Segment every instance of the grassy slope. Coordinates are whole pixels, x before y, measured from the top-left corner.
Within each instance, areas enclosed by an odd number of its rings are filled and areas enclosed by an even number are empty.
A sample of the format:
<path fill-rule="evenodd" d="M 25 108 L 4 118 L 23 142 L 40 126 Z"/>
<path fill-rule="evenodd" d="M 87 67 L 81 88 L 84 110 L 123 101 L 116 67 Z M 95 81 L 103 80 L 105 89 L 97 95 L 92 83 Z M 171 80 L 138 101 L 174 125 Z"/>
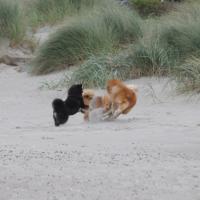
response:
<path fill-rule="evenodd" d="M 195 60 L 195 64 L 191 65 L 188 65 L 194 55 L 198 58 L 200 54 L 200 21 L 199 23 L 200 15 L 200 4 L 188 5 L 187 4 L 180 7 L 179 10 L 157 19 L 147 19 L 143 25 L 143 37 L 141 37 L 130 46 L 132 46 L 126 55 L 122 55 L 121 62 L 118 61 L 118 65 L 125 66 L 123 71 L 128 70 L 129 73 L 125 73 L 125 77 L 123 74 L 123 79 L 127 79 L 136 75 L 140 76 L 147 75 L 155 75 L 171 74 L 174 76 L 178 76 L 178 80 L 184 80 L 186 87 L 192 81 L 188 79 L 189 74 L 193 80 L 192 73 L 188 73 L 186 78 L 185 68 L 191 68 L 191 71 L 194 71 L 198 74 L 195 77 L 195 86 L 199 79 L 199 70 L 194 70 L 197 65 L 198 59 Z M 110 68 L 115 70 L 118 70 L 113 63 L 115 55 L 112 55 L 110 60 L 112 60 L 111 64 L 106 64 L 107 57 L 102 58 L 94 57 L 90 60 L 82 65 L 72 75 L 72 80 L 80 80 L 86 84 L 92 86 L 101 85 L 98 80 L 110 77 L 107 69 Z M 100 68 L 101 70 L 100 77 L 97 78 L 96 73 Z M 188 89 L 197 88 L 196 87 L 187 87 Z M 91 74 L 88 78 L 87 73 Z M 118 74 L 120 74 L 121 68 L 120 69 Z M 183 73 L 180 71 L 183 70 Z"/>
<path fill-rule="evenodd" d="M 89 0 L 56 0 L 14 1 L 0 0 L 0 37 L 7 37 L 11 40 L 11 44 L 17 44 L 24 40 L 26 29 L 30 26 L 34 28 L 49 23 L 55 23 L 65 19 L 68 15 L 73 19 L 70 23 L 66 21 L 68 25 L 52 36 L 37 52 L 37 56 L 32 67 L 31 71 L 36 74 L 42 74 L 58 70 L 75 63 L 79 64 L 82 63 L 72 76 L 71 83 L 81 79 L 86 85 L 95 86 L 102 86 L 102 80 L 106 80 L 110 77 L 115 77 L 125 79 L 136 76 L 173 73 L 179 82 L 184 82 L 185 90 L 193 90 L 197 91 L 199 80 L 199 69 L 198 71 L 200 52 L 200 5 L 198 1 L 191 1 L 193 4 L 185 4 L 179 8 L 177 12 L 170 12 L 169 14 L 156 19 L 150 18 L 144 21 L 137 16 L 135 12 L 119 6 L 111 0 L 107 1 Z M 121 47 L 125 47 L 129 44 L 129 51 L 124 51 L 120 52 Z"/>
<path fill-rule="evenodd" d="M 42 45 L 37 54 L 37 56 L 33 63 L 31 71 L 35 74 L 42 74 L 62 69 L 69 66 L 80 62 L 88 58 L 92 54 L 111 52 L 114 48 L 119 48 L 120 44 L 128 43 L 138 39 L 142 35 L 140 27 L 140 18 L 134 14 L 126 8 L 121 7 L 114 2 L 111 8 L 107 8 L 101 7 L 95 10 L 89 15 L 84 16 L 81 20 L 78 16 L 72 23 L 67 26 L 63 28 L 53 35 L 49 39 L 44 45 Z"/>

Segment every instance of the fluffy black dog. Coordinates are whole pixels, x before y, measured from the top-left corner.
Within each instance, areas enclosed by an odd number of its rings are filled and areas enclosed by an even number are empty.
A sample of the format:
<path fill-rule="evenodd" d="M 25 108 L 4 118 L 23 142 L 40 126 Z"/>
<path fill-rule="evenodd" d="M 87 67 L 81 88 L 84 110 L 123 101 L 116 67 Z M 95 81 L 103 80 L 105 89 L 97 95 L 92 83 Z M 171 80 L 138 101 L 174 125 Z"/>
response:
<path fill-rule="evenodd" d="M 84 109 L 85 107 L 83 100 L 82 94 L 83 90 L 82 88 L 82 84 L 78 84 L 70 87 L 68 91 L 68 96 L 66 100 L 64 101 L 60 99 L 54 99 L 52 103 L 53 111 L 53 115 L 55 126 L 60 126 L 58 125 L 62 124 L 66 123 L 69 117 L 69 115 L 73 115 L 80 111 Z"/>

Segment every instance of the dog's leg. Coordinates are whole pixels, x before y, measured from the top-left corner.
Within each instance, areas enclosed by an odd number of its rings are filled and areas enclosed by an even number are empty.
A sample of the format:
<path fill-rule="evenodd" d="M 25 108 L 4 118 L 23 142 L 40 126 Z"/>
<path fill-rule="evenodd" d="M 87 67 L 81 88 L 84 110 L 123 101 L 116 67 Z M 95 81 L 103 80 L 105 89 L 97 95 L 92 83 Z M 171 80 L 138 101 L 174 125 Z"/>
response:
<path fill-rule="evenodd" d="M 111 115 L 112 117 L 112 109 L 108 110 L 108 111 L 103 113 L 102 120 L 105 120 L 110 118 Z"/>
<path fill-rule="evenodd" d="M 113 114 L 111 117 L 111 119 L 115 119 L 122 113 L 120 109 L 117 109 Z"/>
<path fill-rule="evenodd" d="M 117 108 L 118 109 L 115 109 L 112 116 L 110 117 L 113 119 L 115 119 L 127 109 L 129 105 L 128 101 L 120 104 L 119 105 Z"/>
<path fill-rule="evenodd" d="M 84 121 L 89 121 L 89 111 L 87 111 L 89 110 L 85 111 L 84 116 Z"/>
<path fill-rule="evenodd" d="M 115 107 L 114 103 L 112 103 L 109 110 L 104 111 L 102 119 L 104 120 L 108 119 L 112 116 L 115 109 L 114 107 Z"/>
<path fill-rule="evenodd" d="M 109 111 L 104 111 L 103 114 L 103 116 L 106 116 L 112 114 L 112 109 L 107 110 Z"/>
<path fill-rule="evenodd" d="M 109 110 L 106 112 L 104 114 L 102 118 L 104 120 L 112 120 L 113 119 L 113 115 L 118 106 L 117 105 L 116 103 L 112 103 Z"/>

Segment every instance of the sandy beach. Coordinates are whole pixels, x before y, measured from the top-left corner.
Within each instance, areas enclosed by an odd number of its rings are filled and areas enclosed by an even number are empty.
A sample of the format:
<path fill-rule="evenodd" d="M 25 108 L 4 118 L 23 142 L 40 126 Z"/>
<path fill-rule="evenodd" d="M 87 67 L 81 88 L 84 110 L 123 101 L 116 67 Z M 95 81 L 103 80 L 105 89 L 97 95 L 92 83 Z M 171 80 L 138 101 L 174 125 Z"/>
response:
<path fill-rule="evenodd" d="M 55 128 L 53 121 L 51 103 L 55 97 L 66 98 L 66 90 L 53 90 L 41 89 L 41 85 L 47 81 L 60 79 L 62 73 L 36 77 L 23 72 L 19 73 L 14 68 L 1 64 L 0 69 L 0 192 L 0 200 L 107 200 L 200 200 L 200 103 L 198 95 L 191 97 L 174 94 L 174 87 L 167 78 L 144 78 L 127 81 L 138 85 L 138 102 L 134 109 L 127 115 L 121 116 L 115 121 L 90 123 L 84 122 L 82 113 L 80 113 L 71 117 L 65 125 Z"/>

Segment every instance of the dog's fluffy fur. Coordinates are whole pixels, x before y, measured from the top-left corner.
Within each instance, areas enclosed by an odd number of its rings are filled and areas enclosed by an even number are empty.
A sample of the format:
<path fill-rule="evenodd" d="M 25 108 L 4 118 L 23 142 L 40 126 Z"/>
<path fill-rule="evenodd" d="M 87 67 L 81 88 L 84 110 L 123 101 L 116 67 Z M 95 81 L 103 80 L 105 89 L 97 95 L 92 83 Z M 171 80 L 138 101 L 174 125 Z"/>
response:
<path fill-rule="evenodd" d="M 78 84 L 70 87 L 68 91 L 68 96 L 66 100 L 64 101 L 60 99 L 54 99 L 52 103 L 53 111 L 53 117 L 55 125 L 56 126 L 60 126 L 58 125 L 62 124 L 66 123 L 69 117 L 69 115 L 73 115 L 80 111 L 82 110 L 80 109 L 85 109 L 85 107 L 82 95 L 83 91 L 82 86 L 82 84 Z"/>
<path fill-rule="evenodd" d="M 107 88 L 106 88 L 111 101 L 111 108 L 104 116 L 107 118 L 111 118 L 115 119 L 116 118 L 121 114 L 127 114 L 135 105 L 137 101 L 137 97 L 136 93 L 137 93 L 136 87 L 135 87 L 132 85 L 126 86 L 123 82 L 119 80 L 113 79 L 114 80 L 109 80 L 107 83 Z"/>
<path fill-rule="evenodd" d="M 84 103 L 87 108 L 89 108 L 89 105 L 91 101 L 95 95 L 95 94 L 94 90 L 90 89 L 84 89 L 82 94 Z"/>
<path fill-rule="evenodd" d="M 89 89 L 85 89 L 83 92 L 83 97 L 85 105 L 89 108 L 84 111 L 84 118 L 85 120 L 89 120 L 89 113 L 95 109 L 102 108 L 103 108 L 104 117 L 105 119 L 110 118 L 116 118 L 121 114 L 127 114 L 132 108 L 135 104 L 137 99 L 136 94 L 138 91 L 136 86 L 131 84 L 126 85 L 121 82 L 122 81 L 116 80 L 110 80 L 112 81 L 108 81 L 107 88 L 108 94 L 107 94 L 103 96 L 95 96 L 95 94 L 93 90 Z"/>
<path fill-rule="evenodd" d="M 68 120 L 68 116 L 69 116 L 65 107 L 65 102 L 63 100 L 59 99 L 54 99 L 52 103 L 53 111 L 53 117 L 55 126 L 60 126 L 58 125 L 63 124 Z"/>
<path fill-rule="evenodd" d="M 89 101 L 88 102 L 89 97 L 88 99 L 88 94 L 86 91 L 83 95 L 84 102 L 88 107 L 84 112 L 84 118 L 85 120 L 89 120 L 89 113 L 93 110 L 95 109 L 102 108 L 103 113 L 108 111 L 109 110 L 111 106 L 111 102 L 109 96 L 107 95 L 101 96 L 97 96 L 93 95 L 92 98 L 91 96 Z"/>

